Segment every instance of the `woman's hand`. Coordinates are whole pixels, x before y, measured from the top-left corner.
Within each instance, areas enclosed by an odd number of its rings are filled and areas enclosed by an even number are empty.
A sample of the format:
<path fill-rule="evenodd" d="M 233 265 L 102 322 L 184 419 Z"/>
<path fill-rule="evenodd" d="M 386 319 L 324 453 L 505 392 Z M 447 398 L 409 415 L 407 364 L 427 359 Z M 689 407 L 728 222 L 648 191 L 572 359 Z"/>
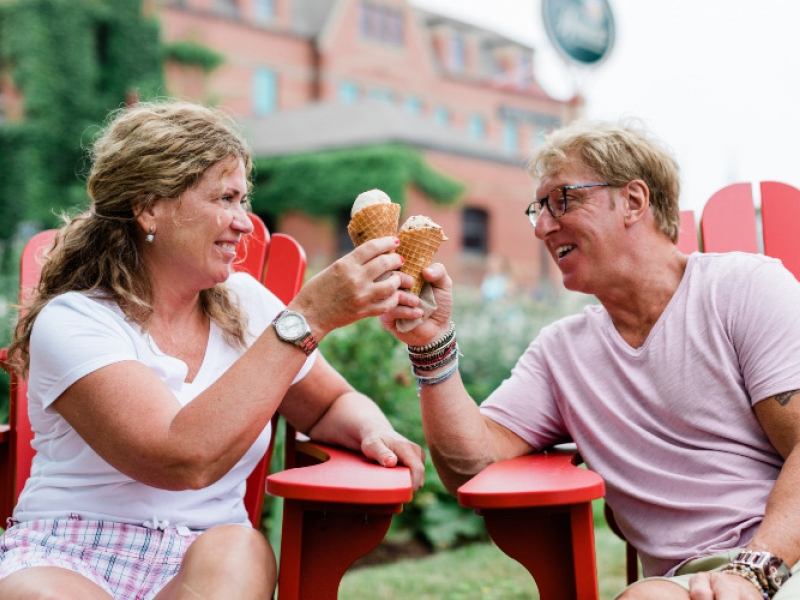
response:
<path fill-rule="evenodd" d="M 395 252 L 400 242 L 397 237 L 383 237 L 365 243 L 335 262 L 304 284 L 299 294 L 290 304 L 290 308 L 303 314 L 318 340 L 331 331 L 367 317 L 383 314 L 397 306 L 400 299 L 400 288 L 404 285 L 411 286 L 411 277 L 397 271 L 403 263 L 403 258 Z"/>
<path fill-rule="evenodd" d="M 380 319 L 385 328 L 401 341 L 409 345 L 422 346 L 440 338 L 446 334 L 450 326 L 453 302 L 452 287 L 452 281 L 441 263 L 435 263 L 422 271 L 424 277 L 432 286 L 437 307 L 433 313 L 413 329 L 407 332 L 399 332 L 396 327 L 396 320 L 422 317 L 422 311 L 418 308 L 419 300 L 416 296 L 406 299 L 409 294 L 401 295 L 399 304 L 381 316 Z"/>
<path fill-rule="evenodd" d="M 425 468 L 424 470 L 425 453 L 419 445 L 408 440 L 392 429 L 369 434 L 364 437 L 361 444 L 361 451 L 368 458 L 372 459 L 382 466 L 389 468 L 402 464 L 410 469 L 413 490 L 416 491 L 421 488 L 424 482 Z"/>

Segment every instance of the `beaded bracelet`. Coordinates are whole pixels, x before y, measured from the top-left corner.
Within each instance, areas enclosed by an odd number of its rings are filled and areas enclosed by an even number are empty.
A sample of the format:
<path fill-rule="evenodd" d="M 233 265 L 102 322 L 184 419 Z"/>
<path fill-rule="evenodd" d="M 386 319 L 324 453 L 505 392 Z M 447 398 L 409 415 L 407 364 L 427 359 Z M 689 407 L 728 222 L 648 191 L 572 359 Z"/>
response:
<path fill-rule="evenodd" d="M 421 375 L 417 373 L 416 368 L 413 371 L 418 383 L 417 390 L 418 396 L 423 385 L 433 386 L 445 381 L 454 375 L 458 370 L 458 355 L 456 352 L 452 366 L 445 371 L 436 375 L 428 376 Z"/>
<path fill-rule="evenodd" d="M 416 346 L 408 345 L 408 349 L 409 353 L 428 353 L 439 349 L 449 344 L 455 335 L 455 325 L 451 321 L 449 330 L 442 338 L 424 346 Z"/>
<path fill-rule="evenodd" d="M 433 351 L 424 353 L 408 352 L 409 358 L 412 362 L 417 361 L 421 361 L 439 358 L 440 357 L 450 352 L 456 341 L 454 336 L 450 343 L 443 347 Z"/>
<path fill-rule="evenodd" d="M 764 600 L 769 600 L 771 597 L 768 587 L 761 580 L 756 572 L 751 568 L 743 564 L 731 563 L 724 567 L 720 572 L 734 574 L 751 582 L 758 590 Z"/>
<path fill-rule="evenodd" d="M 458 347 L 456 343 L 453 351 L 435 362 L 424 364 L 411 363 L 415 372 L 420 371 L 432 371 L 447 365 L 451 363 L 454 360 L 458 358 Z"/>

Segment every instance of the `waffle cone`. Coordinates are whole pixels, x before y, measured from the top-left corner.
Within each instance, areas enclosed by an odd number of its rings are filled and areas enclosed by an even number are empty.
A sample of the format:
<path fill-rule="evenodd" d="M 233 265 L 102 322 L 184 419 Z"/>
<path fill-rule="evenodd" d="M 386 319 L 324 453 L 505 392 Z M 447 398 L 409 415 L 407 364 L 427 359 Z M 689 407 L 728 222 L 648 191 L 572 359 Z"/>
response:
<path fill-rule="evenodd" d="M 427 227 L 422 227 L 417 229 L 401 230 L 398 235 L 400 242 L 398 252 L 406 260 L 399 270 L 415 278 L 415 282 L 410 291 L 418 297 L 425 281 L 420 272 L 433 262 L 433 258 L 442 241 L 447 239 L 441 228 Z"/>
<path fill-rule="evenodd" d="M 348 226 L 348 233 L 353 243 L 357 247 L 369 240 L 381 237 L 397 235 L 400 210 L 400 205 L 395 203 L 381 203 L 367 206 L 357 211 L 353 216 Z"/>

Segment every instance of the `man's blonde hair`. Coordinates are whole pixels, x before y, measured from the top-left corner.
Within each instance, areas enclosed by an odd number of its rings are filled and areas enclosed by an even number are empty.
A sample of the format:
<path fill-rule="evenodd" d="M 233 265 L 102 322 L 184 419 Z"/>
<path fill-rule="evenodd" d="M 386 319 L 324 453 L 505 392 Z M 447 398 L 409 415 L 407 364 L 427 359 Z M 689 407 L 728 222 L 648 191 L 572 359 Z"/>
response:
<path fill-rule="evenodd" d="M 621 187 L 635 179 L 643 180 L 649 188 L 651 206 L 658 228 L 673 241 L 677 241 L 680 229 L 680 217 L 679 200 L 680 188 L 679 167 L 671 151 L 653 137 L 638 122 L 630 121 L 617 124 L 601 121 L 589 121 L 579 120 L 552 132 L 544 138 L 543 143 L 535 149 L 529 164 L 529 171 L 535 180 L 539 181 L 560 171 L 572 157 L 577 157 L 602 180 L 616 187 Z"/>

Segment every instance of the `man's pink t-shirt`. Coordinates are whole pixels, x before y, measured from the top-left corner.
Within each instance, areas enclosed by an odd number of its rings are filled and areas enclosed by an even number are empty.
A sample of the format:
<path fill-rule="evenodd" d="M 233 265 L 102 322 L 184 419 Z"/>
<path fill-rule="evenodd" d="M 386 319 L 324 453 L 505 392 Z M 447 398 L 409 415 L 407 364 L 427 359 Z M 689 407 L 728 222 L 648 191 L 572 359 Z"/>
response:
<path fill-rule="evenodd" d="M 579 315 L 567 317 L 543 329 L 519 360 L 511 375 L 481 406 L 482 413 L 513 431 L 537 449 L 573 439 L 586 463 L 606 480 L 608 501 L 625 536 L 639 551 L 645 576 L 672 574 L 685 561 L 745 545 L 752 537 L 764 515 L 767 499 L 783 463 L 758 423 L 751 406 L 781 392 L 800 389 L 800 284 L 776 259 L 742 253 L 708 254 L 692 253 L 680 285 L 642 347 L 633 349 L 621 338 L 602 306 L 589 306 Z"/>

